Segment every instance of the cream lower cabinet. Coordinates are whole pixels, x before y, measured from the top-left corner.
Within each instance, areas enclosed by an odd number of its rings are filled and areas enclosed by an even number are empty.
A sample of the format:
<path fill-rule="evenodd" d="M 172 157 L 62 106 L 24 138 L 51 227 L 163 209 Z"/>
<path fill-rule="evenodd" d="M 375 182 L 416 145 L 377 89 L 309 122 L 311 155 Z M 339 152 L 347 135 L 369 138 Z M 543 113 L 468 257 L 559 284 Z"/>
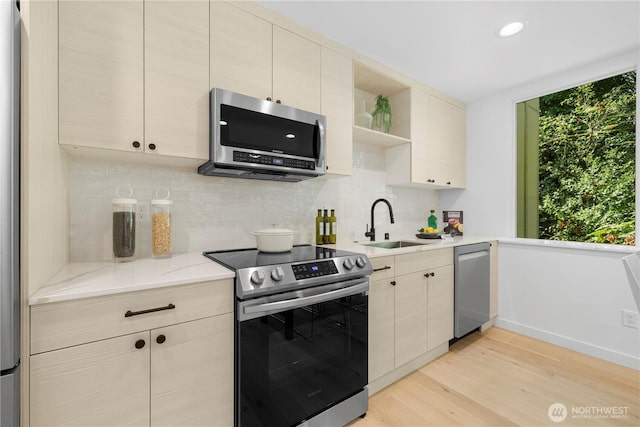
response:
<path fill-rule="evenodd" d="M 142 426 L 149 425 L 150 414 L 149 410 L 150 358 L 149 332 L 133 334 L 30 356 L 30 426 L 46 426 L 59 425 L 83 427 L 93 425 Z"/>
<path fill-rule="evenodd" d="M 229 314 L 204 319 L 171 326 L 151 331 L 151 388 L 151 426 L 233 426 L 233 314 Z"/>
<path fill-rule="evenodd" d="M 439 267 L 428 270 L 427 299 L 427 350 L 430 350 L 452 339 L 454 335 L 454 268 L 452 264 Z"/>
<path fill-rule="evenodd" d="M 395 298 L 395 367 L 398 367 L 426 352 L 427 348 L 427 281 L 424 270 L 396 277 Z"/>
<path fill-rule="evenodd" d="M 371 262 L 374 272 L 370 280 L 369 303 L 369 382 L 375 381 L 386 375 L 385 382 L 398 371 L 402 377 L 409 372 L 406 367 L 428 354 L 429 351 L 445 344 L 453 337 L 454 305 L 453 251 L 449 248 L 387 257 L 372 258 Z"/>
<path fill-rule="evenodd" d="M 225 280 L 56 303 L 44 304 L 31 307 L 30 406 L 30 426 L 64 425 L 69 426 L 233 426 L 233 281 Z M 158 311 L 147 312 L 149 308 L 163 308 Z"/>

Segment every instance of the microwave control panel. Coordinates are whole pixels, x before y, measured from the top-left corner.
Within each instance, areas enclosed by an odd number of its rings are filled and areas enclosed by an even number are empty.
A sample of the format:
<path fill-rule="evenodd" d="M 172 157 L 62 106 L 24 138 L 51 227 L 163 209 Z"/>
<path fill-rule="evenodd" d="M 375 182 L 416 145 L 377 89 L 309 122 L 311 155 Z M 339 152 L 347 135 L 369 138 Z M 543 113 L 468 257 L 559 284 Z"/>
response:
<path fill-rule="evenodd" d="M 314 170 L 316 166 L 314 161 L 287 158 L 269 155 L 259 154 L 253 154 L 245 152 L 235 151 L 233 153 L 233 161 L 237 162 L 261 164 L 275 166 L 279 166 L 299 169 Z"/>

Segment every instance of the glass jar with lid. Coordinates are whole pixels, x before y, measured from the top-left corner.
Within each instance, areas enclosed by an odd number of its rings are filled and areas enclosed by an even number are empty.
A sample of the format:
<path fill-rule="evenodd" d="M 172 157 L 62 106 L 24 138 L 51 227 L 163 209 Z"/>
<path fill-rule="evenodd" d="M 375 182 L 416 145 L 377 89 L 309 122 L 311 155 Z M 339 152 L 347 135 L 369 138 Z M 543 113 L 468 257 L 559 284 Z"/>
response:
<path fill-rule="evenodd" d="M 173 201 L 165 199 L 156 199 L 151 201 L 152 231 L 152 253 L 154 258 L 167 258 L 172 256 L 172 232 L 171 213 Z"/>
<path fill-rule="evenodd" d="M 126 262 L 134 259 L 135 249 L 136 219 L 135 219 L 137 200 L 130 198 L 118 198 L 112 200 L 112 241 L 114 258 L 115 262 Z"/>

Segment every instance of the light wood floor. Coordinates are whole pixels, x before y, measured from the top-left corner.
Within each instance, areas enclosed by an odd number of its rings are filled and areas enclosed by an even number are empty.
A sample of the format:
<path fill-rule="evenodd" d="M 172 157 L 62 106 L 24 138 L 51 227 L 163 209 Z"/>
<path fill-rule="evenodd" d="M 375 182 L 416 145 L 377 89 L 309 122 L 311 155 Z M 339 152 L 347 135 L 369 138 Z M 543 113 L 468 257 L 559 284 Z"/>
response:
<path fill-rule="evenodd" d="M 476 332 L 451 346 L 450 352 L 371 397 L 367 417 L 352 422 L 349 427 L 406 426 L 539 426 L 547 425 L 564 426 L 640 426 L 640 372 L 494 327 L 482 334 Z M 588 411 L 582 407 L 626 407 L 626 418 L 577 418 L 572 415 L 572 409 Z M 546 412 L 552 403 L 563 403 L 569 414 L 563 422 L 553 423 Z"/>

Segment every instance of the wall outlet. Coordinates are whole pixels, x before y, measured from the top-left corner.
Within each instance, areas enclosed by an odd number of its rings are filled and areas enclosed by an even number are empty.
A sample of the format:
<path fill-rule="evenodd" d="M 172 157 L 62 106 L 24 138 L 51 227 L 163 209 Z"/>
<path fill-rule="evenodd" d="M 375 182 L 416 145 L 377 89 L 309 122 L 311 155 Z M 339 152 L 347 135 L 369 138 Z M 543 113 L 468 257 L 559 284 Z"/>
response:
<path fill-rule="evenodd" d="M 622 313 L 622 325 L 624 326 L 633 328 L 638 329 L 639 325 L 639 314 L 640 313 L 629 310 L 624 310 L 623 308 Z"/>
<path fill-rule="evenodd" d="M 149 204 L 147 203 L 138 203 L 136 209 L 136 221 L 139 222 L 149 222 Z"/>

